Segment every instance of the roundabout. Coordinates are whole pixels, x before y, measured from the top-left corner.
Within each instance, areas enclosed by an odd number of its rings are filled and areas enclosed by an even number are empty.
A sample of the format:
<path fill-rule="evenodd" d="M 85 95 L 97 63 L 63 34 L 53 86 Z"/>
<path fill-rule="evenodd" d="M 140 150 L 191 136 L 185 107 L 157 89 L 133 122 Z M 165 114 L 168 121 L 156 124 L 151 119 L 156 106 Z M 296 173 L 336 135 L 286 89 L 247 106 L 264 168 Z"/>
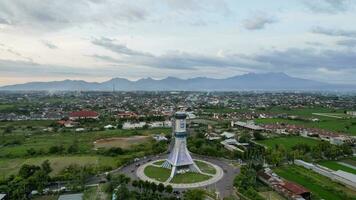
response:
<path fill-rule="evenodd" d="M 148 162 L 140 166 L 136 171 L 136 176 L 140 179 L 144 181 L 148 181 L 157 183 L 157 184 L 161 183 L 165 185 L 171 185 L 174 189 L 193 188 L 202 187 L 214 184 L 224 177 L 224 173 L 221 167 L 210 162 L 202 160 L 193 160 L 198 165 L 201 170 L 200 173 L 191 172 L 182 170 L 183 171 L 178 171 L 176 176 L 171 179 L 169 178 L 170 174 L 170 170 L 162 167 L 161 166 L 164 161 L 163 159 L 160 160 L 156 160 Z"/>

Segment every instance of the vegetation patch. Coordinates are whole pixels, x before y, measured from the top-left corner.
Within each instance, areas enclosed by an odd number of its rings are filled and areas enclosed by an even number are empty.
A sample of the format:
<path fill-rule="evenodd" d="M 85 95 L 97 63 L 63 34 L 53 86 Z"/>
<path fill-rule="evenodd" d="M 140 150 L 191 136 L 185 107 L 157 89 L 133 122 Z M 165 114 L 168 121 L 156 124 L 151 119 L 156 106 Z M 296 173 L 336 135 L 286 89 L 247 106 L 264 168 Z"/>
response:
<path fill-rule="evenodd" d="M 317 164 L 319 164 L 328 168 L 336 171 L 339 170 L 340 170 L 351 173 L 356 174 L 356 170 L 346 166 L 339 163 L 337 162 L 339 161 L 322 161 Z"/>
<path fill-rule="evenodd" d="M 294 165 L 285 166 L 274 169 L 275 172 L 280 176 L 288 180 L 299 184 L 309 189 L 312 193 L 313 199 L 331 199 L 336 200 L 355 199 L 356 192 L 338 183 L 332 181 L 328 178 L 318 174 L 310 170 Z"/>
<path fill-rule="evenodd" d="M 47 157 L 40 157 L 24 159 L 6 159 L 0 160 L 0 176 L 8 176 L 17 173 L 23 164 L 34 165 L 39 165 L 46 160 L 49 160 L 52 170 L 50 174 L 52 176 L 58 175 L 60 171 L 71 165 L 77 165 L 81 166 L 90 165 L 95 165 L 96 167 L 100 167 L 115 168 L 118 164 L 118 158 L 99 156 L 49 156 Z"/>
<path fill-rule="evenodd" d="M 212 177 L 207 175 L 191 172 L 186 172 L 188 173 L 180 174 L 175 175 L 171 181 L 171 183 L 181 184 L 183 183 L 187 183 L 187 184 L 191 183 L 195 183 L 205 181 L 211 178 Z"/>
<path fill-rule="evenodd" d="M 216 174 L 216 169 L 211 165 L 205 162 L 197 160 L 194 160 L 194 161 L 201 171 L 205 173 L 212 174 L 212 175 Z"/>
<path fill-rule="evenodd" d="M 273 148 L 277 145 L 283 145 L 287 150 L 291 150 L 292 148 L 293 147 L 298 144 L 306 144 L 312 146 L 314 146 L 318 144 L 320 142 L 317 140 L 308 138 L 297 136 L 290 136 L 286 137 L 281 137 L 268 139 L 262 140 L 260 140 L 257 142 L 268 147 L 269 148 Z"/>
<path fill-rule="evenodd" d="M 165 168 L 153 166 L 147 166 L 144 170 L 145 175 L 150 178 L 154 179 L 161 182 L 165 182 L 169 177 L 171 172 L 170 170 Z"/>

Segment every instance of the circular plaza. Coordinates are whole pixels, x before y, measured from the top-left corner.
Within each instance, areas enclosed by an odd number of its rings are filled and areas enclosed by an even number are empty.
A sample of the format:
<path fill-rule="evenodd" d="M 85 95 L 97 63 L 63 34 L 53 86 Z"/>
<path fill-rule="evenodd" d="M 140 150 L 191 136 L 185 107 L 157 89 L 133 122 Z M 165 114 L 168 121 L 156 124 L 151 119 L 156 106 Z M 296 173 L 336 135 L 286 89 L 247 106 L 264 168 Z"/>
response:
<path fill-rule="evenodd" d="M 140 179 L 144 181 L 148 181 L 157 183 L 157 184 L 161 183 L 165 185 L 170 185 L 174 188 L 178 189 L 202 187 L 207 186 L 213 184 L 217 182 L 223 178 L 224 174 L 223 170 L 219 166 L 207 161 L 198 159 L 194 160 L 195 164 L 200 168 L 200 172 L 192 172 L 188 170 L 178 170 L 176 174 L 173 178 L 170 178 L 171 170 L 161 166 L 166 161 L 163 159 L 148 162 L 140 166 L 136 171 L 136 176 Z"/>

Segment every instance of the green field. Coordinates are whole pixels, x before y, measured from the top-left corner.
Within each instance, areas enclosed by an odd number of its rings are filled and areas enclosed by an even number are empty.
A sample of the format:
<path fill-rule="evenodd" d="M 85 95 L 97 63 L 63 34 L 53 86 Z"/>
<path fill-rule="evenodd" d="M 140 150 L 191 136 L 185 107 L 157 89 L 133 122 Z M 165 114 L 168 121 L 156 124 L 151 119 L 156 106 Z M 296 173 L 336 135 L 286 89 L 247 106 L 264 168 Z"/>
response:
<path fill-rule="evenodd" d="M 345 166 L 339 163 L 337 162 L 339 161 L 322 161 L 317 164 L 319 164 L 328 168 L 337 171 L 335 170 L 340 170 L 351 173 L 356 174 L 356 170 L 352 168 Z"/>
<path fill-rule="evenodd" d="M 121 157 L 116 157 L 94 156 L 48 156 L 44 157 L 26 158 L 12 159 L 0 159 L 0 177 L 6 177 L 13 174 L 16 174 L 20 168 L 23 164 L 36 165 L 41 165 L 42 161 L 49 160 L 52 168 L 51 176 L 56 175 L 62 170 L 70 165 L 75 164 L 80 166 L 89 165 L 94 165 L 98 167 L 110 167 L 114 168 L 118 166 L 118 162 Z"/>
<path fill-rule="evenodd" d="M 323 118 L 317 117 L 320 118 L 320 121 L 316 122 L 300 120 L 287 119 L 275 118 L 257 119 L 254 121 L 258 124 L 271 124 L 282 123 L 294 125 L 301 125 L 305 127 L 316 128 L 318 128 L 336 132 L 344 133 L 354 135 L 356 135 L 356 118 L 349 119 L 327 118 Z"/>
<path fill-rule="evenodd" d="M 170 170 L 165 168 L 152 166 L 147 166 L 144 170 L 145 175 L 148 177 L 156 180 L 162 182 L 166 181 L 169 177 L 171 172 Z"/>
<path fill-rule="evenodd" d="M 186 172 L 188 173 L 180 174 L 175 175 L 171 181 L 171 183 L 178 183 L 176 184 L 185 183 L 192 183 L 201 182 L 207 180 L 211 178 L 211 176 L 209 176 L 202 174 L 191 172 Z"/>
<path fill-rule="evenodd" d="M 280 176 L 290 181 L 294 182 L 303 186 L 312 192 L 312 196 L 316 199 L 337 200 L 343 200 L 347 199 L 352 200 L 356 199 L 356 192 L 338 183 L 332 181 L 328 178 L 318 174 L 310 170 L 294 165 L 290 166 L 284 166 L 274 169 L 274 173 L 275 172 Z"/>
<path fill-rule="evenodd" d="M 180 174 L 176 174 L 171 181 L 171 183 L 177 183 L 175 184 L 184 183 L 194 183 L 203 181 L 207 180 L 212 177 L 207 175 L 190 172 L 186 172 L 188 173 Z M 148 177 L 156 180 L 162 182 L 166 181 L 169 177 L 170 176 L 171 170 L 165 168 L 153 166 L 147 166 L 144 170 L 145 175 Z"/>
<path fill-rule="evenodd" d="M 201 171 L 205 173 L 212 174 L 216 174 L 216 169 L 212 166 L 204 162 L 196 160 L 194 160 L 194 161 Z"/>
<path fill-rule="evenodd" d="M 277 145 L 282 145 L 288 150 L 289 150 L 294 146 L 298 144 L 307 144 L 311 146 L 317 145 L 319 142 L 318 140 L 307 138 L 302 137 L 298 136 L 290 136 L 286 137 L 281 137 L 268 139 L 257 141 L 258 143 L 268 147 L 269 148 L 273 148 Z"/>

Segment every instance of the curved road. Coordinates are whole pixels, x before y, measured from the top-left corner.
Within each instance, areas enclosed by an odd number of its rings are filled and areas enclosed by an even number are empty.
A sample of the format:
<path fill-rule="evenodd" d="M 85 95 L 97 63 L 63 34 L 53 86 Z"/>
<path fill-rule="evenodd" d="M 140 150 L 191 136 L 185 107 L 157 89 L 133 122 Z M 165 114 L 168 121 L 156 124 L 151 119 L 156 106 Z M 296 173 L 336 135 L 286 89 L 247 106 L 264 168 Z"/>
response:
<path fill-rule="evenodd" d="M 221 198 L 229 196 L 234 194 L 233 183 L 234 178 L 239 172 L 239 168 L 233 167 L 228 161 L 221 159 L 202 156 L 196 155 L 192 155 L 193 159 L 199 159 L 207 161 L 217 165 L 222 168 L 224 172 L 224 176 L 217 182 L 211 185 L 202 187 L 203 189 L 216 190 L 219 194 Z M 124 174 L 128 176 L 133 180 L 138 178 L 136 174 L 136 171 L 139 166 L 151 161 L 160 159 L 164 159 L 168 157 L 168 154 L 161 154 L 163 155 L 151 156 L 147 157 L 139 160 L 139 161 L 132 163 L 118 169 L 112 171 L 111 173 L 120 173 Z M 179 191 L 183 191 L 187 189 L 174 189 Z"/>

